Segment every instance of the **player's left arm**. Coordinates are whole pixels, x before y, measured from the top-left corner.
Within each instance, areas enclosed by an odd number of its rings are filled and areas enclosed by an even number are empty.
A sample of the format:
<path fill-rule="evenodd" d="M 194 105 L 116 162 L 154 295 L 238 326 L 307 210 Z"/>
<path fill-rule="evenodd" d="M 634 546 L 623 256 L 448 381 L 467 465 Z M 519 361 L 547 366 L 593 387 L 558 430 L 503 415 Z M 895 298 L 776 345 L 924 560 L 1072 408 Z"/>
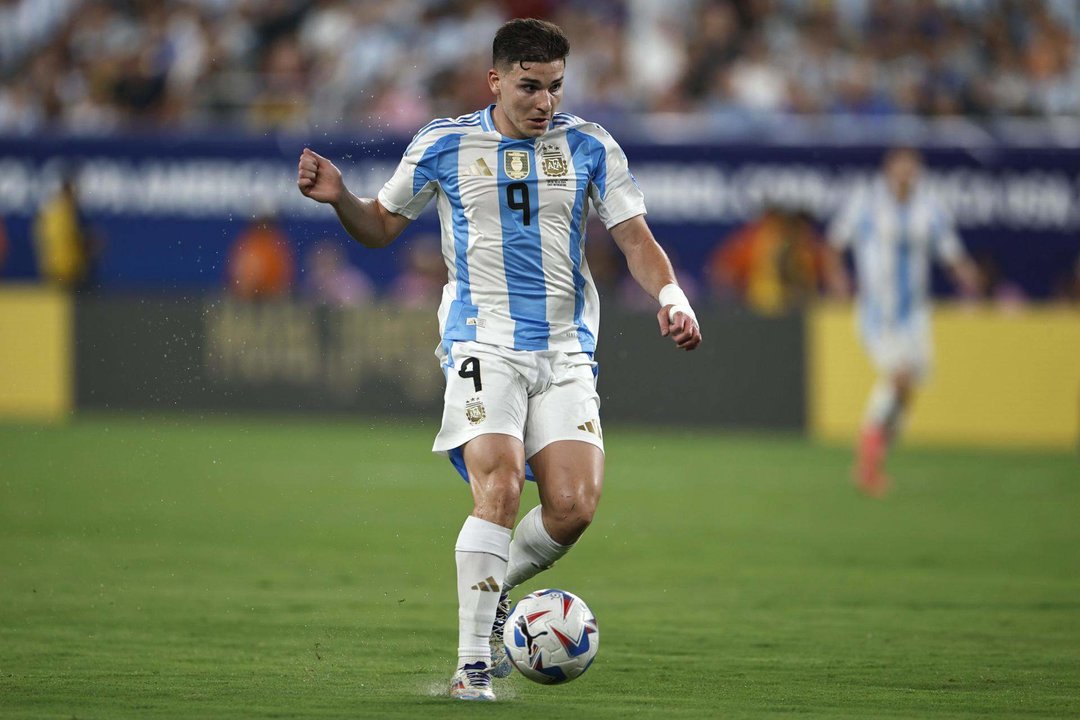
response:
<path fill-rule="evenodd" d="M 978 268 L 972 260 L 965 254 L 952 261 L 947 263 L 946 266 L 953 281 L 957 286 L 965 298 L 972 298 L 978 296 L 980 284 Z"/>
<path fill-rule="evenodd" d="M 651 232 L 642 214 L 612 226 L 609 230 L 615 242 L 625 256 L 632 275 L 639 285 L 662 305 L 657 316 L 662 336 L 670 336 L 678 348 L 690 351 L 700 344 L 702 337 L 696 316 L 685 294 L 679 287 L 670 260 Z"/>

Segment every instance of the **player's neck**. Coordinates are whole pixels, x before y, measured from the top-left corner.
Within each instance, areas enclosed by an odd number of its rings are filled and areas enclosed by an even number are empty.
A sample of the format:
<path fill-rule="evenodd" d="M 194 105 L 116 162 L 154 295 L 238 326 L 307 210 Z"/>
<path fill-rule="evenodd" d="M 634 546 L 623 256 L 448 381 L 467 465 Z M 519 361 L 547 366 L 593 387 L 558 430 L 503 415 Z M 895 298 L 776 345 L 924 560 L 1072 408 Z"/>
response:
<path fill-rule="evenodd" d="M 505 137 L 516 140 L 521 140 L 530 138 L 521 134 L 514 126 L 506 116 L 500 105 L 497 101 L 492 111 L 492 119 L 496 129 L 499 133 Z"/>

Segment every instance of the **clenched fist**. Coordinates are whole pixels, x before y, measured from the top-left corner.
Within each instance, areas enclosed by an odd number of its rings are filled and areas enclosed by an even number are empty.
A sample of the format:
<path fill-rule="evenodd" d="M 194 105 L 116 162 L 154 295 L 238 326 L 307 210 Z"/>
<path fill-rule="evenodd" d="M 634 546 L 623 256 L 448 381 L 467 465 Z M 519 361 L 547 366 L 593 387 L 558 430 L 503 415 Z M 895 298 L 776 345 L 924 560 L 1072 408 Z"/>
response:
<path fill-rule="evenodd" d="M 341 172 L 332 162 L 305 147 L 299 159 L 297 184 L 301 194 L 323 203 L 338 203 L 346 192 Z"/>
<path fill-rule="evenodd" d="M 676 312 L 673 319 L 669 316 L 672 305 L 666 305 L 659 310 L 657 315 L 662 336 L 670 336 L 679 349 L 690 351 L 696 348 L 702 341 L 702 334 L 695 320 L 682 312 Z"/>

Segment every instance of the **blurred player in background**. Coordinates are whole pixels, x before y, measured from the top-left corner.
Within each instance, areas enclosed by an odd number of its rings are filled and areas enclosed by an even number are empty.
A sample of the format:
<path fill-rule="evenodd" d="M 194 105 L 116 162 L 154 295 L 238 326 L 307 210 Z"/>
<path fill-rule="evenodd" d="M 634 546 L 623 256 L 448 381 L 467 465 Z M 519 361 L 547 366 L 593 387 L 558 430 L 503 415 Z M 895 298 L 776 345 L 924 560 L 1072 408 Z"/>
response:
<path fill-rule="evenodd" d="M 882 468 L 888 447 L 895 440 L 916 385 L 928 372 L 931 360 L 929 287 L 931 257 L 942 262 L 965 294 L 974 294 L 978 288 L 978 275 L 940 202 L 920 182 L 923 166 L 921 155 L 912 148 L 895 148 L 885 155 L 882 175 L 868 187 L 854 194 L 829 227 L 825 263 L 827 278 L 834 296 L 849 297 L 852 287 L 841 254 L 849 249 L 853 252 L 857 281 L 858 318 L 861 338 L 880 376 L 868 400 L 856 459 L 855 479 L 861 490 L 874 497 L 884 495 L 890 484 Z"/>
<path fill-rule="evenodd" d="M 646 225 L 643 196 L 629 172 L 624 152 L 603 128 L 558 110 L 569 43 L 559 27 L 539 20 L 512 20 L 496 32 L 488 83 L 496 103 L 471 115 L 433 121 L 416 133 L 393 176 L 375 199 L 355 197 L 344 186 L 340 171 L 328 160 L 305 148 L 298 164 L 298 186 L 304 195 L 333 206 L 344 228 L 364 246 L 376 248 L 390 244 L 434 197 L 441 221 L 443 252 L 449 275 L 439 312 L 442 341 L 437 352 L 447 378 L 442 426 L 432 449 L 448 455 L 469 483 L 475 505 L 456 541 L 459 618 L 458 668 L 451 681 L 450 696 L 465 700 L 494 700 L 490 676 L 505 677 L 511 670 L 500 640 L 509 605 L 508 590 L 548 568 L 569 550 L 591 522 L 601 493 L 604 459 L 594 358 L 599 319 L 598 296 L 583 252 L 585 224 L 591 202 L 623 254 L 636 281 L 659 302 L 659 331 L 687 351 L 702 341 L 696 318 L 666 256 Z M 512 533 L 527 472 L 537 481 L 541 504 L 527 513 Z"/>

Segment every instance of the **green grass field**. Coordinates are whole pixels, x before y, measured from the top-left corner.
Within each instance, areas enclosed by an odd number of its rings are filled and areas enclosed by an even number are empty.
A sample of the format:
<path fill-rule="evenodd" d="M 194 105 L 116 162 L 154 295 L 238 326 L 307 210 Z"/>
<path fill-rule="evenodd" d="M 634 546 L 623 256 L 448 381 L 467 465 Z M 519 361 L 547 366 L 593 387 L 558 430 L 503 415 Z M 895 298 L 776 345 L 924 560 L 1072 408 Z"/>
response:
<path fill-rule="evenodd" d="M 901 449 L 892 465 L 899 489 L 883 503 L 861 498 L 847 484 L 848 451 L 795 439 L 608 429 L 608 478 L 600 513 L 578 549 L 530 587 L 561 586 L 583 595 L 597 614 L 603 640 L 590 673 L 566 687 L 541 687 L 516 676 L 496 686 L 501 701 L 493 706 L 455 703 L 441 695 L 454 663 L 457 617 L 451 546 L 469 506 L 467 489 L 445 461 L 428 454 L 433 427 L 317 420 L 96 417 L 55 428 L 0 425 L 0 716 L 7 718 L 424 718 L 849 717 L 853 718 L 1080 717 L 1080 463 L 1075 455 Z"/>

